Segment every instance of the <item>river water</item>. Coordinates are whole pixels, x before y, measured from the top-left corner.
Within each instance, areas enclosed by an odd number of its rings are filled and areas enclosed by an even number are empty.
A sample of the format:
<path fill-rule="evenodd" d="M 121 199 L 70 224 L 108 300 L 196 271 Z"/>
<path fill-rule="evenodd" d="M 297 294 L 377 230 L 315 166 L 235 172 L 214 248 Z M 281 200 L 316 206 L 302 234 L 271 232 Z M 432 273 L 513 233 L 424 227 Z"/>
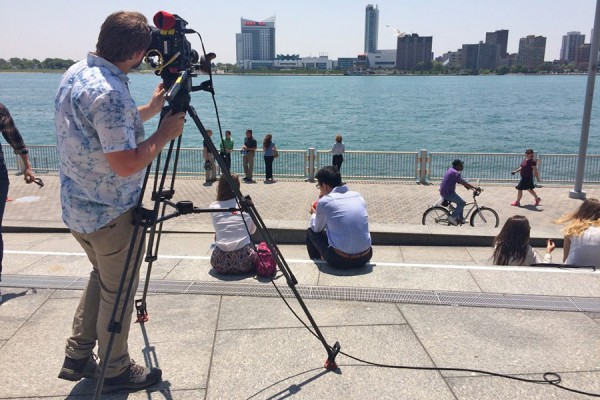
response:
<path fill-rule="evenodd" d="M 255 137 L 261 141 L 266 133 L 271 133 L 279 149 L 330 149 L 336 134 L 342 134 L 347 150 L 398 151 L 414 151 L 425 149 L 432 151 L 520 153 L 530 147 L 541 153 L 569 154 L 578 153 L 587 76 L 580 75 L 528 76 L 521 75 L 483 76 L 234 76 L 214 75 L 214 85 L 222 128 L 231 130 L 237 148 L 241 146 L 246 128 L 253 129 Z M 9 108 L 26 142 L 32 145 L 55 144 L 53 117 L 55 93 L 62 74 L 46 73 L 0 73 L 0 101 Z M 138 104 L 146 103 L 160 78 L 150 74 L 130 74 L 130 89 Z M 193 92 L 192 103 L 205 127 L 218 131 L 211 95 L 205 92 Z M 597 100 L 593 108 L 588 150 L 588 154 L 600 154 L 600 107 Z M 189 117 L 183 136 L 183 147 L 201 147 L 201 135 Z M 157 127 L 158 119 L 154 118 L 145 125 L 148 134 Z M 200 84 L 207 76 L 193 78 L 194 85 Z"/>

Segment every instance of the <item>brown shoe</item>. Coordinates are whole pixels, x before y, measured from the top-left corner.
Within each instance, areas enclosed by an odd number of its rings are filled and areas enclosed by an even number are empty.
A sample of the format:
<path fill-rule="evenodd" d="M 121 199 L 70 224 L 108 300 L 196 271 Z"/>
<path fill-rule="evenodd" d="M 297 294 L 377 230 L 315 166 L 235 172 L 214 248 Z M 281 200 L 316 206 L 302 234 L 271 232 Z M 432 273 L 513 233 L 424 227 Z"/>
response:
<path fill-rule="evenodd" d="M 98 375 L 97 363 L 95 359 L 96 357 L 94 353 L 88 357 L 81 359 L 74 359 L 66 356 L 59 374 L 57 378 L 73 381 L 78 381 L 84 378 L 96 378 Z"/>
<path fill-rule="evenodd" d="M 160 382 L 162 377 L 162 371 L 157 368 L 148 368 L 137 364 L 132 360 L 128 369 L 121 374 L 115 377 L 105 379 L 102 393 L 110 393 L 118 391 L 135 391 L 147 388 Z"/>

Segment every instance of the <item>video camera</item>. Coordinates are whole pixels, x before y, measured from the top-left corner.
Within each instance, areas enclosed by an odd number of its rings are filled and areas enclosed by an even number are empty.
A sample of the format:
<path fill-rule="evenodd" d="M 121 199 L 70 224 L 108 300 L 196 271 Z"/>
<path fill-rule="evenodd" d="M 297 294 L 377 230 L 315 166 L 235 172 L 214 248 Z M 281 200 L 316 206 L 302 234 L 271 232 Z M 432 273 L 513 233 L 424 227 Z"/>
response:
<path fill-rule="evenodd" d="M 187 29 L 187 21 L 176 15 L 164 11 L 160 11 L 154 15 L 153 21 L 156 27 L 151 27 L 151 42 L 146 54 L 145 60 L 148 65 L 155 70 L 155 74 L 162 77 L 165 90 L 167 90 L 165 97 L 176 110 L 174 111 L 184 110 L 189 102 L 189 92 L 196 90 L 206 90 L 206 83 L 197 87 L 192 86 L 190 77 L 197 76 L 195 72 L 199 70 L 208 74 L 211 74 L 211 60 L 216 57 L 214 53 L 210 53 L 205 57 L 199 57 L 198 53 L 184 35 L 191 33 L 197 33 L 192 29 Z"/>
<path fill-rule="evenodd" d="M 177 15 L 171 14 L 164 11 L 160 11 L 152 18 L 157 28 L 152 28 L 151 37 L 151 42 L 146 57 L 146 61 L 151 67 L 156 69 L 157 75 L 161 75 L 166 67 L 168 73 L 177 74 L 182 71 L 195 67 L 199 60 L 198 53 L 192 47 L 190 42 L 186 39 L 185 34 L 190 33 L 195 33 L 195 31 L 190 29 L 186 29 L 187 22 Z"/>

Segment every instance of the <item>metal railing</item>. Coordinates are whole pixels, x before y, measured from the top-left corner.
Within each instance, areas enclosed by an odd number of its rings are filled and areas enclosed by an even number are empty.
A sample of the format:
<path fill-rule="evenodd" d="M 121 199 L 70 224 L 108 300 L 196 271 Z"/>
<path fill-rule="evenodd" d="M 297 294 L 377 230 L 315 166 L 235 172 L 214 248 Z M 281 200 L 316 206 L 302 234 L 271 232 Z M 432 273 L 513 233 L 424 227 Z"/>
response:
<path fill-rule="evenodd" d="M 386 152 L 364 151 L 346 151 L 344 154 L 344 160 L 341 168 L 342 174 L 345 179 L 390 179 L 419 180 L 419 152 Z M 331 165 L 332 157 L 329 151 L 320 150 L 316 152 L 316 170 L 327 165 Z"/>
<path fill-rule="evenodd" d="M 279 157 L 273 162 L 273 172 L 275 176 L 296 177 L 305 177 L 305 166 L 306 152 L 297 150 L 284 150 L 278 151 Z M 185 175 L 202 175 L 206 172 L 203 168 L 204 165 L 203 148 L 181 148 L 179 154 L 179 158 L 177 166 L 177 173 Z M 231 172 L 239 175 L 243 175 L 243 156 L 239 150 L 234 150 L 231 154 Z M 265 175 L 265 167 L 262 150 L 257 150 L 255 153 L 253 168 L 254 175 Z M 168 150 L 163 148 L 161 159 L 161 163 L 165 163 Z M 173 159 L 169 164 L 173 166 Z M 155 166 L 156 160 L 152 166 Z"/>
<path fill-rule="evenodd" d="M 441 180 L 444 174 L 454 159 L 462 159 L 465 164 L 464 177 L 473 180 L 502 182 L 515 181 L 517 178 L 509 173 L 519 166 L 523 159 L 523 153 L 483 153 L 429 152 L 421 150 L 417 152 L 397 152 L 345 151 L 342 172 L 344 179 L 392 180 L 408 180 L 424 182 Z M 330 151 L 311 148 L 306 150 L 278 150 L 279 156 L 273 163 L 274 176 L 312 180 L 317 170 L 321 167 L 332 164 Z M 542 180 L 546 182 L 567 183 L 574 181 L 578 155 L 574 154 L 535 154 Z M 57 172 L 59 163 L 56 146 L 49 145 L 29 146 L 29 156 L 32 166 L 37 173 Z M 204 175 L 203 148 L 182 148 L 179 153 L 177 174 L 190 175 Z M 584 183 L 600 183 L 600 155 L 586 155 Z M 2 144 L 7 170 L 21 171 L 20 159 L 8 144 Z M 231 171 L 243 176 L 242 155 L 238 149 L 232 153 Z M 256 150 L 253 171 L 256 176 L 264 175 L 265 169 L 262 150 Z M 167 150 L 163 150 L 162 163 L 166 158 Z"/>
<path fill-rule="evenodd" d="M 495 181 L 499 182 L 508 181 L 515 181 L 515 177 L 510 174 L 511 171 L 517 169 L 523 160 L 523 153 L 466 153 L 430 152 L 428 160 L 427 180 L 433 181 L 442 179 L 444 174 L 454 159 L 461 159 L 465 165 L 463 176 L 473 180 Z M 534 156 L 538 164 L 538 168 L 542 181 L 561 183 L 574 181 L 578 155 L 574 154 L 536 154 Z M 588 183 L 600 183 L 600 155 L 588 155 L 586 157 L 584 181 Z"/>

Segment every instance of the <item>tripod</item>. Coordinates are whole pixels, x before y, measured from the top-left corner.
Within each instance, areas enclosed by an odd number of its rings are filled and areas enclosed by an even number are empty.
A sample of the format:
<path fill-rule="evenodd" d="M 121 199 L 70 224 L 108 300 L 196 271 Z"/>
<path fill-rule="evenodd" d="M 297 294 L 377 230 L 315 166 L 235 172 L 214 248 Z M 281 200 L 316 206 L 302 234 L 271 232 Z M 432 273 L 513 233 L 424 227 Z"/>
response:
<path fill-rule="evenodd" d="M 152 266 L 153 262 L 157 260 L 163 222 L 181 215 L 210 212 L 238 211 L 249 215 L 269 248 L 280 270 L 314 330 L 314 334 L 321 342 L 328 354 L 324 366 L 328 370 L 338 369 L 335 359 L 341 348 L 339 341 L 330 347 L 303 300 L 296 287 L 298 283 L 290 268 L 286 262 L 249 196 L 244 197 L 226 165 L 224 158 L 220 155 L 190 102 L 190 92 L 201 90 L 210 92 L 215 97 L 211 79 L 198 86 L 191 86 L 191 77 L 196 75 L 191 71 L 186 70 L 175 79 L 164 77 L 166 87 L 171 87 L 165 96 L 170 105 L 162 109 L 161 117 L 171 110 L 175 112 L 185 111 L 191 117 L 202 136 L 208 149 L 214 157 L 234 194 L 238 205 L 237 209 L 208 209 L 195 207 L 192 201 L 180 201 L 175 204 L 172 200 L 175 192 L 174 187 L 181 144 L 181 135 L 170 142 L 163 165 L 161 161 L 162 153 L 157 156 L 152 193 L 153 209 L 146 209 L 141 205 L 153 165 L 147 167 L 139 199 L 134 214 L 134 232 L 132 236 L 108 330 L 111 334 L 95 391 L 95 399 L 99 399 L 102 389 L 108 361 L 115 341 L 115 335 L 121 332 L 126 314 L 127 305 L 134 294 L 134 279 L 138 274 L 145 237 L 148 233 L 147 253 L 145 260 L 148 264 L 147 273 L 142 298 L 135 301 L 137 318 L 136 322 L 145 323 L 148 319 L 146 300 Z M 165 189 L 167 176 L 170 176 L 170 186 Z M 123 306 L 118 308 L 123 295 Z M 171 212 L 167 214 L 167 206 Z M 127 280 L 128 275 L 133 278 Z"/>

